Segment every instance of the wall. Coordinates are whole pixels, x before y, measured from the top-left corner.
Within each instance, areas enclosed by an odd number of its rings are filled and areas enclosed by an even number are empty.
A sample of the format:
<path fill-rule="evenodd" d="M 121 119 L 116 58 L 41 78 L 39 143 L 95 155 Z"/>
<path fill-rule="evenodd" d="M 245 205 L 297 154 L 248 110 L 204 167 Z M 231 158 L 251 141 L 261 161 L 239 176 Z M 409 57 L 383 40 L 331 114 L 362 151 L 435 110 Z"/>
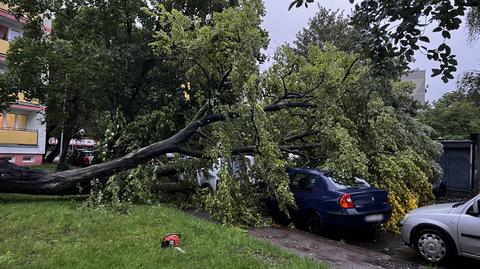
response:
<path fill-rule="evenodd" d="M 401 78 L 403 79 L 401 80 L 408 81 L 415 83 L 415 88 L 412 95 L 414 99 L 418 101 L 419 103 L 424 104 L 426 103 L 425 97 L 426 93 L 426 71 L 424 70 L 416 70 Z"/>
<path fill-rule="evenodd" d="M 33 111 L 28 111 L 27 114 L 27 129 L 38 130 L 38 141 L 37 146 L 0 145 L 0 154 L 4 153 L 15 154 L 38 154 L 42 155 L 45 154 L 46 129 L 46 124 L 42 124 L 43 118 L 43 114 Z M 13 112 L 18 112 L 25 113 L 25 111 L 11 110 Z"/>

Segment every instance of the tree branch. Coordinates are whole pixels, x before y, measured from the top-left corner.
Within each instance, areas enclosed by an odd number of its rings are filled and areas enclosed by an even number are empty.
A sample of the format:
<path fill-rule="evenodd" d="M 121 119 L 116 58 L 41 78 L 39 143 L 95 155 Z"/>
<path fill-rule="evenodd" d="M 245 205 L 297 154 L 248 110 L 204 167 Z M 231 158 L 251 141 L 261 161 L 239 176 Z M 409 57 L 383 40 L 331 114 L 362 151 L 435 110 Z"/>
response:
<path fill-rule="evenodd" d="M 265 106 L 264 109 L 265 112 L 272 112 L 281 110 L 287 108 L 316 108 L 316 105 L 314 104 L 303 102 L 293 102 L 291 103 L 277 104 L 273 104 Z"/>
<path fill-rule="evenodd" d="M 351 71 L 351 70 L 355 64 L 359 59 L 358 56 L 351 64 L 347 70 L 347 71 L 344 76 L 342 80 L 342 83 L 345 82 Z"/>
<path fill-rule="evenodd" d="M 301 133 L 289 136 L 284 138 L 283 141 L 287 143 L 302 139 L 309 136 L 314 135 L 319 133 L 316 131 L 306 131 Z"/>

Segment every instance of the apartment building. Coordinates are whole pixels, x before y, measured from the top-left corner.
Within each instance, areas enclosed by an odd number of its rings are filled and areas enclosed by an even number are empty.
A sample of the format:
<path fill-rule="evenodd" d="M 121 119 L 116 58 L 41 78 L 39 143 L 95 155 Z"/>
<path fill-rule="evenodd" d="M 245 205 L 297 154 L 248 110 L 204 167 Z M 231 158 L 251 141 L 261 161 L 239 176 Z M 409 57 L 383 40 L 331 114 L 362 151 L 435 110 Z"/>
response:
<path fill-rule="evenodd" d="M 6 110 L 0 111 L 0 159 L 5 159 L 18 165 L 25 166 L 37 165 L 42 164 L 43 154 L 45 154 L 46 136 L 46 124 L 44 118 L 44 113 L 46 108 L 34 100 L 26 100 L 23 94 L 19 93 L 17 97 L 17 101 L 11 104 Z M 23 32 L 23 26 L 27 21 L 23 18 L 18 18 L 9 12 L 8 6 L 0 3 L 0 73 L 5 72 L 5 65 L 6 55 L 12 40 L 22 36 Z"/>

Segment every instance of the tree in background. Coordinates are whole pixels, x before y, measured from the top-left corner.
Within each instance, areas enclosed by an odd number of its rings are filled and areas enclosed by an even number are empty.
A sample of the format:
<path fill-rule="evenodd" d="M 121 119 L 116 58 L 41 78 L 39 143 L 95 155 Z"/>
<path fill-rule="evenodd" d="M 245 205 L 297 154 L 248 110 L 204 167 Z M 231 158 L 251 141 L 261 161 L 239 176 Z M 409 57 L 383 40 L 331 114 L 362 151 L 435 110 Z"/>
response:
<path fill-rule="evenodd" d="M 432 76 L 441 75 L 443 81 L 447 82 L 452 79 L 457 65 L 456 55 L 452 53 L 447 41 L 451 38 L 451 31 L 459 29 L 466 11 L 468 11 L 467 24 L 470 30 L 470 38 L 478 33 L 479 25 L 478 14 L 480 6 L 480 1 L 474 0 L 468 0 L 448 1 L 440 0 L 426 1 L 422 0 L 400 1 L 374 1 L 364 0 L 355 4 L 355 8 L 351 23 L 361 30 L 361 46 L 363 54 L 372 60 L 378 73 L 385 76 L 394 74 L 398 77 L 408 69 L 408 64 L 414 61 L 415 51 L 419 51 L 426 55 L 428 59 L 437 62 L 438 68 L 432 69 Z M 428 47 L 430 42 L 429 34 L 437 33 L 443 37 L 444 41 L 436 47 Z M 294 0 L 289 7 L 300 7 L 304 4 L 313 3 L 315 0 Z M 435 26 L 432 33 L 425 33 L 426 27 L 430 25 Z M 349 0 L 352 4 L 353 0 Z"/>
<path fill-rule="evenodd" d="M 206 22 L 210 19 L 214 12 L 222 12 L 225 8 L 237 6 L 239 1 L 237 0 L 206 0 L 202 1 L 192 0 L 157 0 L 156 2 L 165 6 L 169 10 L 175 9 L 180 11 L 184 14 L 191 17 L 197 17 L 201 18 Z"/>
<path fill-rule="evenodd" d="M 479 6 L 475 7 L 477 8 L 473 7 L 469 11 L 466 16 L 466 21 L 468 29 L 469 37 L 470 41 L 473 42 L 477 41 L 479 36 L 480 36 L 480 8 Z"/>
<path fill-rule="evenodd" d="M 358 51 L 361 37 L 360 32 L 354 26 L 350 25 L 350 18 L 343 15 L 343 13 L 338 10 L 334 11 L 324 8 L 319 5 L 319 10 L 316 15 L 309 20 L 309 26 L 298 33 L 294 44 L 301 52 L 306 53 L 310 45 L 316 45 L 323 47 L 328 42 L 334 45 L 339 49 L 343 51 L 350 52 Z"/>
<path fill-rule="evenodd" d="M 430 126 L 434 129 L 433 138 L 438 139 L 468 139 L 472 133 L 476 133 L 480 132 L 480 101 L 479 97 L 480 81 L 478 73 L 471 72 L 466 74 L 459 82 L 457 90 L 446 94 L 437 101 L 433 103 L 433 106 L 420 113 L 419 120 Z"/>

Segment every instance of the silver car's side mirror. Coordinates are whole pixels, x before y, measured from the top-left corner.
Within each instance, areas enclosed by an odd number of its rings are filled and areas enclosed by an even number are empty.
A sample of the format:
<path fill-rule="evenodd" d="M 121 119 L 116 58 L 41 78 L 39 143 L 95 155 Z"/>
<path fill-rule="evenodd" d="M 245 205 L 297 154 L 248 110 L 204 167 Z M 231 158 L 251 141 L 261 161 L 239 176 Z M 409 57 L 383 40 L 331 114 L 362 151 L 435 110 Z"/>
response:
<path fill-rule="evenodd" d="M 476 200 L 476 201 L 473 206 L 473 213 L 478 216 L 480 215 L 480 199 Z"/>

